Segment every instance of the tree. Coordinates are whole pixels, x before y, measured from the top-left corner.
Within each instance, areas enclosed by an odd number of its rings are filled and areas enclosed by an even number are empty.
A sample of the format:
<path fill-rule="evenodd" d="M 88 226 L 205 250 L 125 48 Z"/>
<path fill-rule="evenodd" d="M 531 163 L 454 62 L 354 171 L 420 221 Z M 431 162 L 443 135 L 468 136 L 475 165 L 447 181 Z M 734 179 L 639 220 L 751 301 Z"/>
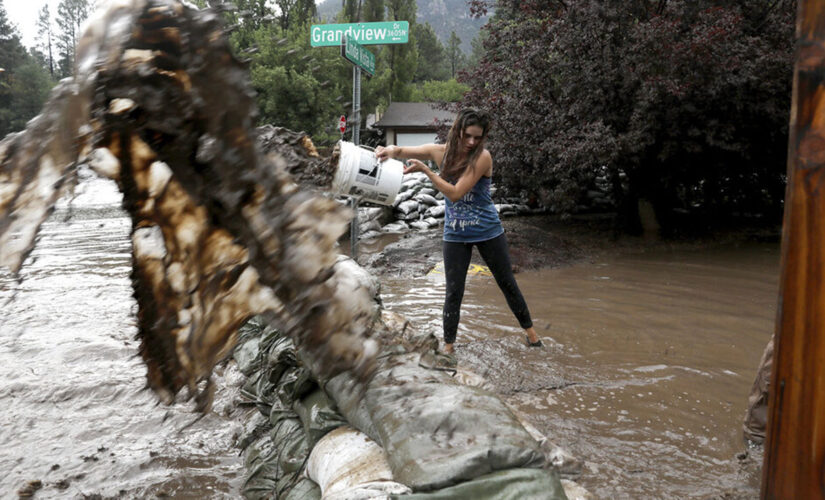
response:
<path fill-rule="evenodd" d="M 388 61 L 392 74 L 389 91 L 392 101 L 408 101 L 411 94 L 411 88 L 410 84 L 416 72 L 418 61 L 418 55 L 413 34 L 417 9 L 415 0 L 387 0 L 387 8 L 390 21 L 408 21 L 410 28 L 410 39 L 408 44 L 393 44 L 388 47 L 389 55 Z"/>
<path fill-rule="evenodd" d="M 488 37 L 486 28 L 484 26 L 471 41 L 471 53 L 466 62 L 467 66 L 477 66 L 484 56 L 485 52 L 484 46 L 486 38 Z"/>
<path fill-rule="evenodd" d="M 454 31 L 452 31 L 446 50 L 447 59 L 450 67 L 450 74 L 451 78 L 455 78 L 457 72 L 463 64 L 464 60 L 464 55 L 460 47 L 461 41 Z"/>
<path fill-rule="evenodd" d="M 2 0 L 0 0 L 0 138 L 5 137 L 8 133 L 22 130 L 27 122 L 38 113 L 44 103 L 51 85 L 48 75 L 26 51 L 21 43 L 19 34 L 15 26 L 10 24 Z"/>
<path fill-rule="evenodd" d="M 411 98 L 411 102 L 459 102 L 467 91 L 470 90 L 468 86 L 458 82 L 454 78 L 447 81 L 427 81 L 416 84 L 413 90 Z"/>
<path fill-rule="evenodd" d="M 58 29 L 56 44 L 59 52 L 59 72 L 61 77 L 72 75 L 75 56 L 75 51 L 77 42 L 80 35 L 80 27 L 89 15 L 89 0 L 61 0 L 58 6 L 56 22 Z"/>
<path fill-rule="evenodd" d="M 413 81 L 420 82 L 431 80 L 445 80 L 449 77 L 445 61 L 445 50 L 437 38 L 433 29 L 429 23 L 415 24 L 413 29 L 415 42 L 419 57 L 417 68 Z"/>
<path fill-rule="evenodd" d="M 385 8 L 384 4 L 384 0 L 364 0 L 363 13 L 363 20 L 366 22 L 378 22 L 383 21 Z"/>
<path fill-rule="evenodd" d="M 39 10 L 37 25 L 37 47 L 42 53 L 51 77 L 54 78 L 55 69 L 53 51 L 53 35 L 49 7 L 47 3 Z"/>
<path fill-rule="evenodd" d="M 345 0 L 344 9 L 345 18 L 349 23 L 359 22 L 361 17 L 362 0 Z"/>
<path fill-rule="evenodd" d="M 287 31 L 293 24 L 301 25 L 313 18 L 317 12 L 316 3 L 312 0 L 274 0 L 281 13 L 280 18 L 281 28 Z M 263 0 L 259 0 L 262 5 L 262 11 L 266 2 Z"/>
<path fill-rule="evenodd" d="M 308 133 L 316 144 L 324 145 L 340 138 L 334 126 L 336 116 L 346 114 L 344 96 L 350 95 L 349 81 L 346 77 L 352 68 L 340 55 L 339 51 L 331 47 L 314 48 L 309 46 L 309 23 L 293 26 L 286 32 L 277 24 L 262 27 L 254 32 L 254 44 L 260 50 L 251 56 L 250 66 L 252 83 L 258 94 L 257 102 L 260 110 L 259 123 L 272 124 Z"/>
<path fill-rule="evenodd" d="M 638 199 L 649 199 L 665 232 L 682 230 L 684 213 L 702 216 L 702 223 L 725 221 L 732 214 L 764 214 L 776 219 L 781 215 L 792 66 L 794 1 L 788 0 L 741 2 L 708 0 L 656 2 L 612 0 L 568 2 L 533 0 L 499 8 L 490 24 L 483 59 L 460 79 L 472 86 L 462 103 L 493 110 L 499 131 L 489 145 L 496 157 L 500 186 L 515 194 L 521 193 L 563 214 L 579 210 L 596 177 L 608 179 L 625 230 L 638 231 Z"/>

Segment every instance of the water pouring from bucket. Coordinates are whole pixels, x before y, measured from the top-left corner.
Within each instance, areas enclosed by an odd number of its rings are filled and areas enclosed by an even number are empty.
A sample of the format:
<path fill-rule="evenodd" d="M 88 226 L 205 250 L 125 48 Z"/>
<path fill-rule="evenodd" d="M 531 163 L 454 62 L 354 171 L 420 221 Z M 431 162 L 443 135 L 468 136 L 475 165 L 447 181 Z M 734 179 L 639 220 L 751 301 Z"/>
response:
<path fill-rule="evenodd" d="M 331 186 L 333 191 L 340 194 L 383 205 L 392 205 L 399 191 L 402 182 L 403 172 L 403 163 L 397 160 L 391 159 L 381 162 L 377 158 L 374 152 L 349 142 L 340 141 L 337 146 L 339 150 L 339 157 L 338 166 Z"/>

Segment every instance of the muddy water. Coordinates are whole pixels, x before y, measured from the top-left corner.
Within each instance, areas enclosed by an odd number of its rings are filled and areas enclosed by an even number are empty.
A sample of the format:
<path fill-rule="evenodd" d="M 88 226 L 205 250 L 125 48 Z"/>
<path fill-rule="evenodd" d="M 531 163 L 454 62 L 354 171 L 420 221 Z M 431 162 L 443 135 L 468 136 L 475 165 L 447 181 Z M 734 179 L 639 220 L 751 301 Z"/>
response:
<path fill-rule="evenodd" d="M 550 438 L 586 462 L 579 482 L 599 498 L 713 498 L 727 494 L 734 498 L 758 497 L 761 457 L 754 449 L 745 457 L 736 457 L 746 450 L 741 438 L 741 420 L 760 355 L 772 332 L 777 298 L 779 246 L 756 244 L 701 250 L 670 250 L 621 256 L 564 268 L 521 273 L 516 276 L 533 313 L 535 325 L 546 346 L 543 350 L 528 349 L 492 278 L 470 275 L 456 347 L 459 363 L 485 375 L 506 399 L 520 408 Z M 433 274 L 412 280 L 387 278 L 383 285 L 384 304 L 409 316 L 420 326 L 439 332 L 444 276 Z"/>
<path fill-rule="evenodd" d="M 118 208 L 118 196 L 111 183 L 103 180 L 83 184 L 70 212 L 64 202 L 44 226 L 36 248 L 22 272 L 20 284 L 6 274 L 0 274 L 0 445 L 0 498 L 11 498 L 30 481 L 41 481 L 36 498 L 75 498 L 96 494 L 108 497 L 134 498 L 183 495 L 192 498 L 237 498 L 243 466 L 233 443 L 241 421 L 232 414 L 241 376 L 230 368 L 217 377 L 218 389 L 213 413 L 196 422 L 191 405 L 159 406 L 154 395 L 144 389 L 146 369 L 138 357 L 130 272 L 129 220 Z"/>
<path fill-rule="evenodd" d="M 707 249 L 651 252 L 517 275 L 546 346 L 543 350 L 527 349 L 491 277 L 470 276 L 457 346 L 460 363 L 488 377 L 503 397 L 524 411 L 539 428 L 586 463 L 579 482 L 600 498 L 703 498 L 726 494 L 744 498 L 757 496 L 760 456 L 736 459 L 743 450 L 740 425 L 746 398 L 760 355 L 772 329 L 776 304 L 778 245 L 755 245 Z M 158 406 L 154 395 L 144 390 L 145 368 L 138 358 L 130 280 L 129 221 L 117 207 L 117 195 L 106 181 L 84 184 L 71 212 L 63 204 L 44 227 L 39 243 L 23 271 L 22 283 L 0 274 L 0 472 L 0 498 L 11 497 L 30 480 L 42 481 L 36 498 L 74 498 L 90 495 L 133 497 L 172 496 L 198 498 L 238 498 L 243 471 L 234 444 L 241 420 L 235 407 L 241 377 L 231 368 L 219 375 L 215 411 L 196 423 L 190 405 Z M 436 274 L 414 278 L 382 277 L 384 304 L 409 316 L 419 327 L 439 331 L 444 276 Z M 381 249 L 364 245 L 364 253 Z"/>

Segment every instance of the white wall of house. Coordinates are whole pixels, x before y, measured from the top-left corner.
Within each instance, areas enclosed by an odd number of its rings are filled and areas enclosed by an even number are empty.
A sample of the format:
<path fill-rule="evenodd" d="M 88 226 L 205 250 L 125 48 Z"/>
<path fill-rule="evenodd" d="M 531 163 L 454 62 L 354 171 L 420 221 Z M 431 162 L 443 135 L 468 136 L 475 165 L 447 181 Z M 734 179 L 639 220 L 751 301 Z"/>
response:
<path fill-rule="evenodd" d="M 436 132 L 409 132 L 392 128 L 388 128 L 386 131 L 386 145 L 411 146 L 416 146 L 436 142 L 437 136 Z"/>
<path fill-rule="evenodd" d="M 433 132 L 426 133 L 400 133 L 396 134 L 397 146 L 416 146 L 424 144 L 433 143 L 436 141 L 437 135 Z"/>

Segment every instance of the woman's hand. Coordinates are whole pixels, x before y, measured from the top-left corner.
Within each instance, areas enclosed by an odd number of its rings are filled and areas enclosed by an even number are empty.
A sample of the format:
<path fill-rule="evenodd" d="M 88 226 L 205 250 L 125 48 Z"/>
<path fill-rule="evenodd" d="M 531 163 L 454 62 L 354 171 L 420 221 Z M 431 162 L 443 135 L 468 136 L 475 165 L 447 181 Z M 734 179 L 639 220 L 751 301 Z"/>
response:
<path fill-rule="evenodd" d="M 383 162 L 388 159 L 396 157 L 398 152 L 399 147 L 391 145 L 387 147 L 379 146 L 375 148 L 375 154 L 378 160 Z"/>
<path fill-rule="evenodd" d="M 429 171 L 429 167 L 421 161 L 415 159 L 411 159 L 406 162 L 404 167 L 403 174 L 407 174 L 415 172 L 423 172 L 427 173 Z"/>

